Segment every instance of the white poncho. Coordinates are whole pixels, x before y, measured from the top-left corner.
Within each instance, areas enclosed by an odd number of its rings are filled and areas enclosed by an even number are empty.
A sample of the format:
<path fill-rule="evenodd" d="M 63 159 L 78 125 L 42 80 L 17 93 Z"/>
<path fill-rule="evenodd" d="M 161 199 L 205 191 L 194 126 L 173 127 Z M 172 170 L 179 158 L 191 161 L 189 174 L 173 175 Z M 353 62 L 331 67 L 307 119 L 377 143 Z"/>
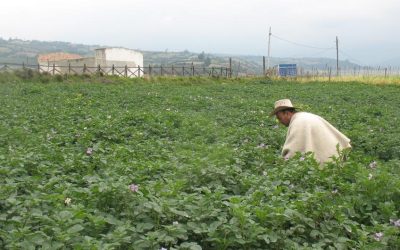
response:
<path fill-rule="evenodd" d="M 282 157 L 289 158 L 293 156 L 298 152 L 313 152 L 316 160 L 322 163 L 329 161 L 332 156 L 338 156 L 337 147 L 338 144 L 340 150 L 351 147 L 349 138 L 348 138 L 320 116 L 305 112 L 298 112 L 293 115 L 289 125 L 285 143 L 282 152 Z"/>

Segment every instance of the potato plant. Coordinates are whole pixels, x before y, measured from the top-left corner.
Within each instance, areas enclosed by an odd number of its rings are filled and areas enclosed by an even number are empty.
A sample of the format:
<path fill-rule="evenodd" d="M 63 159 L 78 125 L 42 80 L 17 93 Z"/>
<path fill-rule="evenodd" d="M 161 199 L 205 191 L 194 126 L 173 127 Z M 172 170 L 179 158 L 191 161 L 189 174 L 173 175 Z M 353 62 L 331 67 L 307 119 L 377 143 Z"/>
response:
<path fill-rule="evenodd" d="M 78 77 L 58 78 L 36 76 L 29 80 L 2 74 L 8 79 L 0 82 L 0 248 L 9 249 L 397 249 L 400 244 L 400 151 L 399 100 L 400 86 L 392 85 L 377 86 L 358 83 L 298 83 L 260 79 L 165 78 L 143 79 L 93 78 Z M 289 98 L 304 110 L 321 115 L 352 139 L 353 150 L 345 153 L 347 160 L 337 159 L 320 167 L 308 153 L 286 161 L 279 156 L 287 130 L 268 116 L 274 101 L 282 98 Z"/>

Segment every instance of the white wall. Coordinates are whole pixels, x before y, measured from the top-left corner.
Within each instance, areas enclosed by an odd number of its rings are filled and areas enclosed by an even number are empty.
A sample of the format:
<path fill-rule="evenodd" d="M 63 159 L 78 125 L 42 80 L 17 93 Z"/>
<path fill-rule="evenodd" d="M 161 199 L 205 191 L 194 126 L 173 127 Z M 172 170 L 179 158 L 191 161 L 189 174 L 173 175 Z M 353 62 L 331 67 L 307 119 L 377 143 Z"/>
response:
<path fill-rule="evenodd" d="M 142 53 L 133 50 L 121 48 L 107 48 L 103 49 L 100 49 L 96 50 L 96 56 L 96 60 L 103 61 L 104 63 L 104 58 L 108 67 L 112 66 L 113 63 L 110 64 L 110 62 L 120 62 L 123 64 L 133 67 L 139 67 L 137 66 L 143 67 L 143 57 Z M 98 54 L 99 58 L 97 58 Z"/>
<path fill-rule="evenodd" d="M 83 72 L 83 66 L 86 64 L 88 74 L 90 72 L 94 72 L 97 70 L 97 66 L 95 66 L 95 59 L 92 57 L 89 58 L 71 59 L 70 59 L 55 61 L 54 63 L 54 67 L 55 69 L 54 74 L 60 74 L 69 73 L 74 74 L 74 73 L 78 74 L 82 74 Z M 41 72 L 47 72 L 51 74 L 53 74 L 53 63 L 49 63 L 48 65 L 46 61 L 46 64 L 42 64 L 41 65 Z"/>
<path fill-rule="evenodd" d="M 131 77 L 143 76 L 143 72 L 139 72 L 137 67 L 141 67 L 143 71 L 143 54 L 139 52 L 133 50 L 121 48 L 104 48 L 100 49 L 96 49 L 95 56 L 95 64 L 109 69 L 113 66 L 120 74 L 125 71 L 125 65 L 128 69 L 127 75 Z M 108 74 L 112 74 L 110 71 Z"/>

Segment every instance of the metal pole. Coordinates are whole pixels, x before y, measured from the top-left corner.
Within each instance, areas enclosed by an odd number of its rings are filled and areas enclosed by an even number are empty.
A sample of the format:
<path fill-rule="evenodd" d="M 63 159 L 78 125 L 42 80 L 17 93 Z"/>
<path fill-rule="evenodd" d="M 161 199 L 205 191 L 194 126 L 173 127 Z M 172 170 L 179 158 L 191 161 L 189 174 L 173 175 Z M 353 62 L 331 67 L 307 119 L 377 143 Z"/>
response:
<path fill-rule="evenodd" d="M 339 55 L 338 42 L 338 38 L 336 35 L 336 72 L 337 70 L 336 75 L 339 76 Z"/>
<path fill-rule="evenodd" d="M 270 48 L 271 42 L 270 44 L 271 38 L 271 34 L 272 36 L 271 30 L 271 26 L 269 29 L 268 45 L 268 51 L 267 66 L 267 70 L 269 70 L 270 64 L 270 52 L 271 46 Z"/>

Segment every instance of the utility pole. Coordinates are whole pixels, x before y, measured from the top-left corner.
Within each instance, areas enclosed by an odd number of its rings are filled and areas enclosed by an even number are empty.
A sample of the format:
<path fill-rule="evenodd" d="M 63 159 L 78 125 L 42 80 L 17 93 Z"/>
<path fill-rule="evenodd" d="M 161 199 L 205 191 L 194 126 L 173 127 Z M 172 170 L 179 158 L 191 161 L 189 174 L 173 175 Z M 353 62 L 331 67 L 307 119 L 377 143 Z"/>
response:
<path fill-rule="evenodd" d="M 269 72 L 270 62 L 270 42 L 272 33 L 271 32 L 271 27 L 269 27 L 269 31 L 268 44 L 268 51 L 267 66 L 267 72 Z"/>
<path fill-rule="evenodd" d="M 339 76 L 339 49 L 338 45 L 339 46 L 338 38 L 336 35 L 336 69 L 337 73 L 336 71 L 337 76 Z"/>

